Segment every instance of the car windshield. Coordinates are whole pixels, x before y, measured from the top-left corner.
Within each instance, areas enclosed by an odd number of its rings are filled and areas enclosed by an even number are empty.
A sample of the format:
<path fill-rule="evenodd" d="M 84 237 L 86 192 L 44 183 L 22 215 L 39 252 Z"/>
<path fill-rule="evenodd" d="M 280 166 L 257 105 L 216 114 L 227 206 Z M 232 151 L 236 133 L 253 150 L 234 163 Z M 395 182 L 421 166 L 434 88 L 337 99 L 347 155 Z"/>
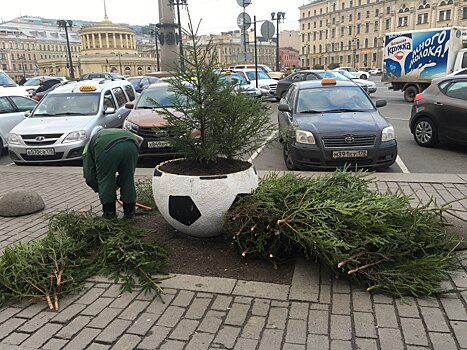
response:
<path fill-rule="evenodd" d="M 132 84 L 135 89 L 138 88 L 139 84 L 142 79 L 143 78 L 128 78 L 127 80 Z"/>
<path fill-rule="evenodd" d="M 344 76 L 349 79 L 353 79 L 354 77 L 348 72 L 344 70 L 341 70 L 336 72 Z"/>
<path fill-rule="evenodd" d="M 44 117 L 67 116 L 94 115 L 98 114 L 99 107 L 100 93 L 71 93 L 69 94 L 48 94 L 43 98 L 32 116 L 33 117 Z"/>
<path fill-rule="evenodd" d="M 26 81 L 23 85 L 24 86 L 38 86 L 40 84 L 40 80 L 41 78 L 37 77 L 39 78 L 33 78 Z"/>
<path fill-rule="evenodd" d="M 146 109 L 150 109 L 157 108 L 161 106 L 166 107 L 170 107 L 174 105 L 175 94 L 170 86 L 159 86 L 161 87 L 156 87 L 144 90 L 137 104 L 136 108 Z"/>
<path fill-rule="evenodd" d="M 358 111 L 370 111 L 375 109 L 371 101 L 365 92 L 360 87 L 344 86 L 331 86 L 329 87 L 322 87 L 299 90 L 297 106 L 297 113 L 323 113 L 321 112 L 332 113 Z"/>
<path fill-rule="evenodd" d="M 3 72 L 0 72 L 0 86 L 16 86 L 16 84 L 8 75 Z"/>
<path fill-rule="evenodd" d="M 322 79 L 323 78 L 336 78 L 336 80 L 348 80 L 352 78 L 350 75 L 350 78 L 342 74 L 340 73 L 342 72 L 332 71 L 323 71 L 325 72 L 320 72 L 316 74 Z"/>
<path fill-rule="evenodd" d="M 241 75 L 237 74 L 230 74 L 232 75 L 227 75 L 221 76 L 221 81 L 226 85 L 248 85 L 248 83 Z"/>
<path fill-rule="evenodd" d="M 271 79 L 267 73 L 259 69 L 258 70 L 258 74 L 259 80 L 264 79 Z M 245 72 L 249 80 L 256 80 L 256 78 L 255 71 L 247 71 Z"/>

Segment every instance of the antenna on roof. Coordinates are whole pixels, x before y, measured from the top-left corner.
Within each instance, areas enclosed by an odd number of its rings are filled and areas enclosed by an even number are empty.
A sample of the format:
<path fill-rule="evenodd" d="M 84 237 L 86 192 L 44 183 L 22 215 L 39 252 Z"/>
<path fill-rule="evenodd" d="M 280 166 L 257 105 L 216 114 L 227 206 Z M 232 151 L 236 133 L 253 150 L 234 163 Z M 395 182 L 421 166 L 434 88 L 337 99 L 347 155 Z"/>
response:
<path fill-rule="evenodd" d="M 104 3 L 104 20 L 108 20 L 107 12 L 106 8 L 106 4 L 105 0 L 103 1 Z"/>

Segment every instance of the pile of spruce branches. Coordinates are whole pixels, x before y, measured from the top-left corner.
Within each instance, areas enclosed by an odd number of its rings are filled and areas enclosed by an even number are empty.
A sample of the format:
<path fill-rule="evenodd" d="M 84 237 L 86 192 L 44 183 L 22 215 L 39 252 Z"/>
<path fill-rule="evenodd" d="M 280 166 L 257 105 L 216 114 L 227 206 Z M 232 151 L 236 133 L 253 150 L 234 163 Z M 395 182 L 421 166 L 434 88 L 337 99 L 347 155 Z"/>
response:
<path fill-rule="evenodd" d="M 225 225 L 226 237 L 236 245 L 244 257 L 259 257 L 268 259 L 275 265 L 300 250 L 308 257 L 315 256 L 332 269 L 334 273 L 346 275 L 369 291 L 377 291 L 396 296 L 419 296 L 447 292 L 439 286 L 450 270 L 456 267 L 458 256 L 453 252 L 460 240 L 446 233 L 443 220 L 443 214 L 457 215 L 449 205 L 438 207 L 434 201 L 414 208 L 409 205 L 410 196 L 399 193 L 380 193 L 369 189 L 368 185 L 374 181 L 365 173 L 339 170 L 331 174 L 318 177 L 304 177 L 293 174 L 281 175 L 273 174 L 262 180 L 258 188 L 252 195 L 243 197 L 227 214 Z"/>
<path fill-rule="evenodd" d="M 64 211 L 52 216 L 49 221 L 49 232 L 45 238 L 6 248 L 0 259 L 0 306 L 7 303 L 28 300 L 46 300 L 50 309 L 58 310 L 60 296 L 76 291 L 83 286 L 85 280 L 97 274 L 103 275 L 121 283 L 121 291 L 130 291 L 138 284 L 144 292 L 154 291 L 159 297 L 163 291 L 159 285 L 161 280 L 153 275 L 166 273 L 168 255 L 165 247 L 158 242 L 144 240 L 145 232 L 130 222 L 123 220 L 102 218 L 91 212 Z"/>

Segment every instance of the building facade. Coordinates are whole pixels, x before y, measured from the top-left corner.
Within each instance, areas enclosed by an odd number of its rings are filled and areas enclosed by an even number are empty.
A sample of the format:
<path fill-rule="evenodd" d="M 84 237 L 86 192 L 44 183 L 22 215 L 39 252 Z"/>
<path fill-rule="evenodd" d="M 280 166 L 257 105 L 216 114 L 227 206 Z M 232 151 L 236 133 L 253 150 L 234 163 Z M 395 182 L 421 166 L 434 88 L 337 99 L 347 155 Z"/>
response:
<path fill-rule="evenodd" d="M 452 26 L 467 26 L 467 2 L 462 2 L 458 0 L 391 0 L 387 1 L 373 0 L 316 0 L 300 7 L 300 59 L 302 67 L 313 67 L 334 65 L 373 68 L 382 67 L 384 38 L 386 33 L 393 32 Z"/>
<path fill-rule="evenodd" d="M 286 69 L 293 67 L 291 66 L 296 66 L 296 67 L 300 66 L 300 59 L 299 50 L 291 47 L 281 47 L 280 50 L 280 64 L 281 70 L 288 70 Z"/>

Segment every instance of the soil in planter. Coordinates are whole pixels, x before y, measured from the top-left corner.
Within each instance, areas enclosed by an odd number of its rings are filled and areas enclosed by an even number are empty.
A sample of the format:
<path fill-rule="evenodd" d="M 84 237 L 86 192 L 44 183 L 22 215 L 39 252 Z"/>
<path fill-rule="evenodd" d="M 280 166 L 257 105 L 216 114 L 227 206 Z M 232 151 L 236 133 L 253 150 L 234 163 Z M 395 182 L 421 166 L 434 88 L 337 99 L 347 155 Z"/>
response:
<path fill-rule="evenodd" d="M 282 265 L 275 271 L 270 262 L 261 260 L 244 260 L 236 249 L 226 241 L 223 236 L 205 239 L 190 237 L 172 228 L 158 213 L 157 215 L 140 215 L 136 217 L 135 225 L 149 230 L 146 239 L 158 239 L 166 244 L 169 254 L 169 272 L 174 273 L 228 278 L 282 284 L 291 284 L 294 268 L 294 260 Z"/>
<path fill-rule="evenodd" d="M 160 170 L 173 174 L 195 176 L 219 175 L 239 172 L 247 169 L 251 167 L 251 163 L 236 159 L 218 158 L 215 162 L 201 163 L 188 159 L 181 159 L 166 163 L 160 166 Z"/>

